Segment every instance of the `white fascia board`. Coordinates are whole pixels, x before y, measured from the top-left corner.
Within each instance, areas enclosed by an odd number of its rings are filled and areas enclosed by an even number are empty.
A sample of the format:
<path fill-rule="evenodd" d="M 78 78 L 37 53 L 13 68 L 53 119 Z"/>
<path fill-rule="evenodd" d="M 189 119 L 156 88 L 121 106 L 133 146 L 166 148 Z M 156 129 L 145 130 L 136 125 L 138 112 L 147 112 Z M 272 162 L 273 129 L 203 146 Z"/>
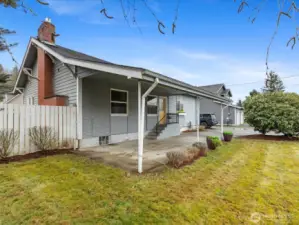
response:
<path fill-rule="evenodd" d="M 159 84 L 169 87 L 186 92 L 186 93 L 193 94 L 196 96 L 198 96 L 210 98 L 217 100 L 221 100 L 220 101 L 222 100 L 216 97 L 212 96 L 210 96 L 210 95 L 195 91 L 196 90 L 193 90 L 183 87 L 179 85 L 164 81 L 160 78 L 159 78 L 160 80 Z M 145 76 L 144 75 L 143 80 L 145 80 L 149 81 L 154 82 L 155 78 L 150 78 Z"/>
<path fill-rule="evenodd" d="M 15 83 L 15 84 L 14 88 L 12 92 L 15 93 L 17 86 L 17 85 L 19 81 L 19 79 L 23 71 L 24 64 L 27 58 L 29 50 L 31 46 L 32 42 L 33 39 L 31 37 L 30 40 L 27 46 L 27 47 L 24 58 L 23 58 L 21 66 L 19 69 L 19 71 L 17 79 Z"/>
<path fill-rule="evenodd" d="M 126 76 L 132 78 L 142 79 L 142 71 L 137 69 L 123 67 L 123 66 L 107 64 L 103 63 L 97 63 L 79 60 L 76 59 L 66 58 L 62 56 L 48 47 L 42 43 L 32 38 L 32 42 L 43 49 L 48 53 L 52 55 L 63 63 L 73 65 L 90 69 L 110 73 Z"/>

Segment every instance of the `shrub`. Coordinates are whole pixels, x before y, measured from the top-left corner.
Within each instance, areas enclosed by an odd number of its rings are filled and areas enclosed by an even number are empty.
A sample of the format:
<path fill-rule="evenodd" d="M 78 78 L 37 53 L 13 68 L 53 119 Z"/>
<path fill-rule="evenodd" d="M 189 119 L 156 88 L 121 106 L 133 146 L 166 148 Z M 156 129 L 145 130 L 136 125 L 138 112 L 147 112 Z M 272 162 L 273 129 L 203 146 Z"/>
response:
<path fill-rule="evenodd" d="M 266 93 L 255 95 L 251 97 L 247 97 L 244 103 L 244 108 L 245 120 L 249 125 L 253 126 L 255 130 L 261 133 L 265 134 L 270 131 L 273 131 L 278 133 L 282 133 L 288 136 L 293 136 L 299 134 L 299 95 L 294 93 L 272 92 L 274 93 Z"/>
<path fill-rule="evenodd" d="M 18 137 L 19 137 L 18 133 L 14 132 L 14 130 L 12 129 L 9 130 L 5 129 L 0 131 L 0 158 L 5 158 L 9 156 L 14 147 L 18 142 Z"/>
<path fill-rule="evenodd" d="M 195 147 L 190 147 L 192 148 L 187 149 L 187 154 L 189 157 L 189 162 L 191 162 L 195 159 L 199 158 L 200 154 L 200 149 Z"/>
<path fill-rule="evenodd" d="M 194 142 L 192 146 L 198 148 L 199 150 L 199 156 L 207 156 L 207 145 L 205 143 L 197 142 L 195 144 Z"/>
<path fill-rule="evenodd" d="M 229 131 L 224 131 L 223 134 L 226 135 L 233 135 L 233 132 Z"/>
<path fill-rule="evenodd" d="M 183 165 L 186 160 L 188 160 L 188 157 L 186 153 L 184 152 L 174 151 L 172 152 L 167 152 L 167 154 L 166 155 L 168 159 L 168 163 L 173 166 L 173 167 L 178 168 Z"/>
<path fill-rule="evenodd" d="M 222 145 L 222 143 L 220 139 L 218 138 L 220 137 L 214 136 L 208 136 L 207 138 L 212 141 L 213 145 L 217 148 L 217 147 Z"/>
<path fill-rule="evenodd" d="M 43 151 L 57 149 L 58 147 L 58 140 L 57 135 L 51 127 L 46 127 L 48 126 L 44 127 L 34 127 L 29 129 L 29 135 L 30 139 L 39 150 Z"/>

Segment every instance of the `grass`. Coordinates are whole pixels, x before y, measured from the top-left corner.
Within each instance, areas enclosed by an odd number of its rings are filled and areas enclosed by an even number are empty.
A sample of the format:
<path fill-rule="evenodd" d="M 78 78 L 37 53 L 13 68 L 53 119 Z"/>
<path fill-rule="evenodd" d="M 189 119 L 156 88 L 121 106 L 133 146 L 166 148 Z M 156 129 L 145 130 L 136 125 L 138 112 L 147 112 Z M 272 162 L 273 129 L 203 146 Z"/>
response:
<path fill-rule="evenodd" d="M 179 170 L 170 169 L 163 173 L 158 175 L 151 174 L 142 176 L 128 175 L 123 171 L 103 165 L 75 155 L 62 155 L 6 165 L 0 165 L 0 224 L 243 224 L 251 224 L 255 221 L 259 221 L 263 224 L 298 224 L 299 218 L 299 156 L 298 143 L 292 142 L 275 142 L 244 140 L 234 140 L 231 144 L 227 144 L 210 153 L 207 158 L 202 158 L 192 165 Z"/>

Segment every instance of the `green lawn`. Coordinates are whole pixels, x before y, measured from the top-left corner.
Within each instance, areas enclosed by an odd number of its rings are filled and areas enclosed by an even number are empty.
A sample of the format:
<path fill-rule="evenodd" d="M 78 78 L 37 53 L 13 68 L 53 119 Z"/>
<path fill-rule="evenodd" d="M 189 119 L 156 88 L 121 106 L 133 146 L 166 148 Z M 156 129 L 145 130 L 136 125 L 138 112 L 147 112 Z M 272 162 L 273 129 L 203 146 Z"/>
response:
<path fill-rule="evenodd" d="M 159 175 L 127 176 L 125 172 L 73 155 L 62 155 L 6 165 L 0 165 L 0 224 L 169 224 L 249 224 L 259 220 L 264 224 L 299 224 L 299 144 L 294 142 L 276 142 L 236 140 L 231 144 L 225 145 L 213 152 L 209 153 L 208 157 L 202 158 L 192 165 L 180 170 L 169 170 Z"/>

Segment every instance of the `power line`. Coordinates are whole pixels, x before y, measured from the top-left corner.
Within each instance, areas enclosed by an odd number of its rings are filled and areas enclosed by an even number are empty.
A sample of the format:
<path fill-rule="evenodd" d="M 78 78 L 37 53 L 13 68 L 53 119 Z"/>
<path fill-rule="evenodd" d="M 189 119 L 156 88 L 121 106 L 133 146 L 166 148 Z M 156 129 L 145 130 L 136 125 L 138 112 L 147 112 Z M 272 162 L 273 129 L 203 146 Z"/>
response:
<path fill-rule="evenodd" d="M 244 85 L 258 83 L 266 81 L 264 80 L 260 80 L 258 81 L 249 82 L 245 83 L 234 84 L 224 85 L 227 86 L 233 86 Z M 293 76 L 280 77 L 280 79 L 286 79 L 295 77 L 299 77 L 299 75 L 291 75 Z"/>

